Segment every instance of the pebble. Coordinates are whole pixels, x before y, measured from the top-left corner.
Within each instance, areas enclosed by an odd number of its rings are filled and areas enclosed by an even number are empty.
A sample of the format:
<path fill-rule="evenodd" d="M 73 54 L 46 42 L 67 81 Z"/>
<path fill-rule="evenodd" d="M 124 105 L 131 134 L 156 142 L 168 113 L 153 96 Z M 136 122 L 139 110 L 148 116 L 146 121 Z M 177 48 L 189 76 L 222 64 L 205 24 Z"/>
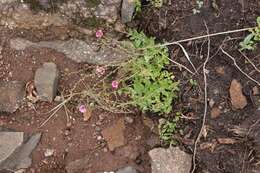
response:
<path fill-rule="evenodd" d="M 53 156 L 53 155 L 55 151 L 54 149 L 46 149 L 45 153 L 44 151 L 44 155 L 45 157 L 49 157 Z"/>
<path fill-rule="evenodd" d="M 132 124 L 134 121 L 135 120 L 131 117 L 127 116 L 125 118 L 125 122 L 129 124 Z"/>

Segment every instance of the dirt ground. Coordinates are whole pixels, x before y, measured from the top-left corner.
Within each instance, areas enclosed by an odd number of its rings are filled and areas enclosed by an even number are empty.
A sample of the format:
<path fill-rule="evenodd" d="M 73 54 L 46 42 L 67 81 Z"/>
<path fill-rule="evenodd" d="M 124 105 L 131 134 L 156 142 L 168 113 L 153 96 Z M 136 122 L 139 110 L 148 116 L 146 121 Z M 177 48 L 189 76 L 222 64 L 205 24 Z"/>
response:
<path fill-rule="evenodd" d="M 202 137 L 198 144 L 196 173 L 255 173 L 260 172 L 259 164 L 260 158 L 260 141 L 258 133 L 260 126 L 256 123 L 260 116 L 259 106 L 252 95 L 253 88 L 257 85 L 241 73 L 234 65 L 233 61 L 220 51 L 221 44 L 223 49 L 236 58 L 237 63 L 245 72 L 258 81 L 260 81 L 260 75 L 238 50 L 239 41 L 246 35 L 245 31 L 233 34 L 210 37 L 210 59 L 207 66 L 208 74 L 208 103 L 214 99 L 214 104 L 208 108 L 205 127 Z M 88 156 L 88 169 L 86 173 L 114 170 L 129 165 L 133 166 L 142 173 L 151 173 L 149 157 L 147 153 L 152 147 L 146 143 L 153 135 L 149 128 L 143 124 L 141 113 L 128 115 L 135 122 L 126 124 L 125 138 L 127 142 L 125 146 L 110 152 L 104 141 L 98 139 L 101 130 L 112 125 L 126 115 L 109 113 L 102 110 L 95 110 L 90 120 L 85 122 L 73 103 L 69 104 L 69 121 L 63 108 L 45 126 L 39 127 L 49 116 L 49 111 L 58 103 L 50 103 L 41 102 L 31 105 L 26 104 L 13 114 L 0 113 L 0 123 L 9 128 L 30 133 L 43 132 L 43 136 L 39 145 L 32 155 L 33 161 L 32 167 L 27 173 L 66 173 L 65 165 L 70 162 L 80 158 Z M 206 28 L 213 33 L 255 26 L 256 17 L 260 15 L 260 1 L 256 0 L 243 1 L 217 0 L 207 0 L 199 14 L 194 15 L 191 10 L 196 7 L 195 1 L 183 0 L 169 3 L 159 9 L 155 9 L 145 2 L 143 10 L 129 26 L 138 28 L 151 36 L 155 36 L 160 41 L 175 41 L 207 34 Z M 49 28 L 40 31 L 22 30 L 17 29 L 11 30 L 0 26 L 0 44 L 3 48 L 0 63 L 0 80 L 9 81 L 13 80 L 28 81 L 33 81 L 35 71 L 45 62 L 50 61 L 56 63 L 61 73 L 61 78 L 59 85 L 59 93 L 66 92 L 81 78 L 81 73 L 75 73 L 90 66 L 83 64 L 79 64 L 65 58 L 64 55 L 53 50 L 44 48 L 34 49 L 29 48 L 22 52 L 12 50 L 9 45 L 10 38 L 22 37 L 33 41 L 75 38 L 75 33 L 69 34 L 67 28 Z M 194 65 L 198 71 L 198 74 L 192 75 L 173 65 L 168 67 L 174 72 L 176 79 L 180 80 L 181 88 L 178 99 L 173 106 L 174 111 L 170 117 L 174 117 L 175 113 L 181 111 L 187 118 L 182 118 L 178 125 L 178 132 L 174 135 L 174 139 L 179 142 L 176 144 L 192 155 L 195 140 L 201 127 L 201 122 L 204 109 L 204 83 L 202 69 L 202 65 L 207 55 L 207 38 L 183 43 L 183 45 L 188 52 Z M 243 92 L 247 99 L 247 106 L 240 110 L 232 109 L 229 93 L 230 84 L 234 78 L 242 84 Z M 169 46 L 171 58 L 192 69 L 191 65 L 177 46 Z M 245 53 L 258 68 L 260 67 L 260 48 L 254 51 Z M 45 149 L 55 149 L 54 157 L 44 157 Z M 212 116 L 212 111 L 215 107 L 220 113 L 216 117 Z M 197 80 L 198 85 L 194 86 L 190 85 L 189 79 Z M 159 118 L 148 114 L 152 121 L 157 122 Z M 247 132 L 237 132 L 240 128 L 245 129 Z"/>
<path fill-rule="evenodd" d="M 245 72 L 258 81 L 260 78 L 259 71 L 256 71 L 250 64 L 246 62 L 245 58 L 238 50 L 239 43 L 246 33 L 242 32 L 233 34 L 211 37 L 210 54 L 210 59 L 207 66 L 208 74 L 207 87 L 208 85 L 208 101 L 214 99 L 214 106 L 209 108 L 206 118 L 205 132 L 199 143 L 199 148 L 197 152 L 197 157 L 198 167 L 197 172 L 222 173 L 249 172 L 259 172 L 258 159 L 257 153 L 259 152 L 258 144 L 256 139 L 242 137 L 236 134 L 232 129 L 236 129 L 237 126 L 242 127 L 248 130 L 259 118 L 260 114 L 259 109 L 252 98 L 252 88 L 258 85 L 246 77 L 234 66 L 234 62 L 229 58 L 220 50 L 220 46 L 231 55 L 236 58 L 237 63 Z M 227 0 L 215 1 L 208 0 L 204 5 L 199 14 L 192 14 L 192 9 L 196 8 L 195 1 L 175 1 L 157 10 L 152 9 L 148 7 L 143 11 L 135 25 L 148 34 L 154 36 L 160 40 L 169 42 L 203 35 L 207 34 L 207 27 L 210 33 L 214 33 L 244 28 L 255 26 L 255 18 L 260 15 L 260 2 L 255 0 L 243 1 L 231 1 Z M 183 85 L 180 94 L 180 99 L 175 107 L 184 109 L 187 113 L 191 114 L 199 120 L 184 120 L 183 125 L 187 133 L 180 138 L 180 143 L 184 145 L 187 150 L 191 152 L 195 137 L 198 133 L 198 129 L 201 125 L 201 119 L 203 114 L 204 106 L 203 98 L 204 84 L 203 76 L 201 67 L 207 56 L 207 38 L 183 43 L 183 45 L 189 54 L 194 65 L 198 70 L 199 74 L 192 76 L 184 72 L 180 73 L 177 69 L 173 67 L 174 73 Z M 233 79 L 240 81 L 243 87 L 243 91 L 247 98 L 248 104 L 243 110 L 233 110 L 230 101 L 229 92 L 230 84 Z M 180 62 L 192 70 L 191 66 L 177 46 L 170 46 L 171 58 L 178 62 Z M 259 67 L 260 61 L 260 52 L 258 48 L 256 51 L 245 53 L 255 65 Z M 192 88 L 188 86 L 190 77 L 197 80 L 199 84 L 198 88 Z M 219 142 L 218 138 L 227 138 L 237 141 L 233 143 Z M 217 106 L 220 116 L 212 118 L 211 113 Z"/>

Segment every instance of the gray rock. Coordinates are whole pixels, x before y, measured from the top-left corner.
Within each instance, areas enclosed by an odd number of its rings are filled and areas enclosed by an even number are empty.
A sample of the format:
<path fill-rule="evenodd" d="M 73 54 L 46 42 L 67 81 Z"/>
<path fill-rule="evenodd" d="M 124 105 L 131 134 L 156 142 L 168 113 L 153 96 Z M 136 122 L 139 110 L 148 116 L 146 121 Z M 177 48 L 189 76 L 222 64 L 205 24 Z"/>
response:
<path fill-rule="evenodd" d="M 22 134 L 15 134 L 17 135 L 13 137 L 13 136 L 8 139 L 7 138 L 6 145 L 1 146 L 0 150 L 4 150 L 8 147 L 9 149 L 9 145 L 14 144 L 12 148 L 13 152 L 12 153 L 8 158 L 4 159 L 1 159 L 4 161 L 0 162 L 0 171 L 3 170 L 13 170 L 15 171 L 20 169 L 24 169 L 30 167 L 32 161 L 30 157 L 31 152 L 34 150 L 40 140 L 41 136 L 41 133 L 38 133 L 28 138 L 23 137 L 23 142 L 21 145 L 22 139 L 21 141 L 22 136 L 23 132 Z M 13 139 L 11 141 L 11 138 L 18 138 L 16 140 L 18 141 L 14 142 L 13 143 Z M 6 132 L 0 132 L 0 138 L 2 137 L 1 133 L 8 133 Z M 0 151 L 0 153 L 2 152 L 3 154 L 3 151 Z M 9 151 L 11 151 L 10 148 Z"/>
<path fill-rule="evenodd" d="M 17 81 L 12 81 L 8 82 L 0 82 L 0 112 L 7 112 L 12 113 L 16 111 L 20 106 L 26 94 L 25 89 L 25 85 L 23 82 Z"/>
<path fill-rule="evenodd" d="M 18 1 L 16 0 L 0 0 L 0 5 L 7 3 L 12 3 Z"/>
<path fill-rule="evenodd" d="M 122 62 L 128 60 L 130 57 L 124 52 L 116 49 L 112 49 L 107 47 L 101 47 L 99 51 L 98 52 L 95 43 L 88 43 L 80 40 L 74 39 L 73 39 L 66 41 L 44 41 L 36 43 L 20 38 L 15 38 L 17 39 L 12 39 L 10 42 L 10 46 L 12 49 L 19 50 L 19 51 L 24 50 L 29 47 L 44 48 L 50 48 L 62 53 L 66 55 L 66 57 L 76 62 L 81 63 L 95 64 L 102 65 L 113 64 Z"/>
<path fill-rule="evenodd" d="M 131 21 L 135 11 L 135 0 L 123 0 L 122 4 L 121 13 L 121 19 L 122 23 L 126 23 Z"/>
<path fill-rule="evenodd" d="M 161 148 L 157 148 L 150 151 L 149 150 L 149 155 L 151 158 L 152 173 L 189 173 L 191 168 L 191 163 L 192 159 L 191 155 L 188 154 L 182 151 L 177 147 L 173 148 L 174 147 L 171 147 L 167 149 Z"/>
<path fill-rule="evenodd" d="M 11 0 L 11 2 L 9 2 L 3 1 L 4 4 L 0 4 L 0 24 L 12 29 L 17 27 L 20 28 L 30 29 L 34 28 L 41 29 L 50 26 L 56 26 L 58 27 L 63 26 L 67 26 L 68 22 L 67 18 L 59 14 L 55 13 L 56 14 L 42 13 L 34 13 L 30 8 L 28 4 L 26 4 Z"/>
<path fill-rule="evenodd" d="M 58 84 L 59 72 L 57 68 L 56 64 L 52 63 L 44 63 L 43 66 L 36 71 L 34 81 L 39 99 L 43 101 L 47 101 L 51 102 L 55 98 L 57 91 Z"/>
<path fill-rule="evenodd" d="M 118 171 L 115 172 L 117 173 L 138 173 L 137 170 L 130 166 L 123 168 L 118 170 Z"/>
<path fill-rule="evenodd" d="M 17 148 L 21 146 L 24 140 L 24 133 L 22 132 L 0 132 L 0 164 L 10 156 Z"/>
<path fill-rule="evenodd" d="M 101 0 L 101 2 L 97 7 L 95 10 L 94 15 L 99 18 L 105 19 L 108 22 L 112 23 L 116 21 L 118 17 L 118 14 L 121 3 L 121 0 Z"/>

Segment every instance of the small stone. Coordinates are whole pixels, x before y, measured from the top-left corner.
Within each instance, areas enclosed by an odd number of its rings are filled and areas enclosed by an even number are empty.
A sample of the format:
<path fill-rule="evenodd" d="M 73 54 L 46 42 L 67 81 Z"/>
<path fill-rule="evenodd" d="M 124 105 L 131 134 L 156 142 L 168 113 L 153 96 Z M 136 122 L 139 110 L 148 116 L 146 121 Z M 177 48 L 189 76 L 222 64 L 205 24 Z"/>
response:
<path fill-rule="evenodd" d="M 253 95 L 259 95 L 260 93 L 258 86 L 254 86 L 252 92 L 253 90 Z"/>
<path fill-rule="evenodd" d="M 234 80 L 236 79 L 232 80 L 231 85 L 229 91 L 232 105 L 234 109 L 243 109 L 247 104 L 247 100 L 243 93 L 242 92 L 242 87 L 240 83 L 236 80 Z"/>
<path fill-rule="evenodd" d="M 221 112 L 221 110 L 217 107 L 213 107 L 211 111 L 211 118 L 216 118 L 220 116 Z"/>
<path fill-rule="evenodd" d="M 126 23 L 131 21 L 135 11 L 135 0 L 123 0 L 122 2 L 121 15 L 121 19 L 122 23 Z"/>
<path fill-rule="evenodd" d="M 127 116 L 125 118 L 125 122 L 129 124 L 132 124 L 134 121 L 135 120 L 131 117 Z"/>
<path fill-rule="evenodd" d="M 125 126 L 124 119 L 120 119 L 110 127 L 106 128 L 107 129 L 102 130 L 102 134 L 105 140 L 107 141 L 108 147 L 110 151 L 114 151 L 115 149 L 116 148 L 125 145 L 126 141 L 124 135 Z"/>
<path fill-rule="evenodd" d="M 102 136 L 98 136 L 97 139 L 99 141 L 103 139 Z"/>
<path fill-rule="evenodd" d="M 212 108 L 214 106 L 215 102 L 213 99 L 210 99 L 209 104 L 210 107 Z"/>
<path fill-rule="evenodd" d="M 22 103 L 23 99 L 24 99 L 26 94 L 25 91 L 25 83 L 19 81 L 15 81 L 5 82 L 1 81 L 3 82 L 0 82 L 0 112 L 7 112 L 12 113 L 16 111 L 20 106 Z"/>
<path fill-rule="evenodd" d="M 100 132 L 102 129 L 98 126 L 96 126 L 95 129 L 95 131 Z"/>
<path fill-rule="evenodd" d="M 63 100 L 61 96 L 56 96 L 54 100 L 56 102 L 62 102 Z"/>
<path fill-rule="evenodd" d="M 122 168 L 115 172 L 118 173 L 138 173 L 138 171 L 134 168 L 130 166 L 124 168 Z"/>
<path fill-rule="evenodd" d="M 218 74 L 221 75 L 225 75 L 225 68 L 223 67 L 216 67 L 215 69 Z"/>
<path fill-rule="evenodd" d="M 152 173 L 190 173 L 192 157 L 188 154 L 182 151 L 177 147 L 173 148 L 174 147 L 171 147 L 167 149 L 161 148 L 156 148 L 148 152 L 151 159 L 151 161 Z"/>
<path fill-rule="evenodd" d="M 46 149 L 45 153 L 44 151 L 44 155 L 45 157 L 49 157 L 53 156 L 53 155 L 55 151 L 54 149 Z"/>
<path fill-rule="evenodd" d="M 57 68 L 56 64 L 52 63 L 44 63 L 42 67 L 41 67 L 36 71 L 34 80 L 37 93 L 40 99 L 39 100 L 52 102 L 55 96 L 56 96 L 58 84 L 59 72 Z"/>

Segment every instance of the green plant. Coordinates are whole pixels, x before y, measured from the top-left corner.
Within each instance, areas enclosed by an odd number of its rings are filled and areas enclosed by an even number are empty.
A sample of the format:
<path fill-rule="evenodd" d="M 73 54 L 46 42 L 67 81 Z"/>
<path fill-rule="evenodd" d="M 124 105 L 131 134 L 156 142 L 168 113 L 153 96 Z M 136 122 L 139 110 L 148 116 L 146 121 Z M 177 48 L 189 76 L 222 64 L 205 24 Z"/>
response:
<path fill-rule="evenodd" d="M 173 145 L 175 141 L 173 139 L 173 135 L 176 131 L 177 124 L 179 120 L 179 114 L 177 113 L 174 119 L 170 121 L 165 119 L 161 119 L 159 125 L 159 134 L 161 139 L 165 142 L 171 145 L 172 143 Z"/>
<path fill-rule="evenodd" d="M 167 71 L 166 67 L 169 63 L 168 55 L 169 56 L 167 48 L 157 45 L 154 38 L 150 38 L 146 36 L 143 32 L 138 32 L 135 30 L 131 30 L 129 33 L 129 38 L 132 42 L 135 50 L 139 50 L 137 57 L 130 61 L 127 67 L 124 68 L 128 71 L 128 75 L 131 76 L 126 82 L 131 84 L 125 87 L 121 90 L 125 93 L 129 95 L 132 100 L 132 105 L 139 107 L 143 111 L 149 111 L 161 114 L 171 112 L 172 108 L 172 103 L 173 99 L 177 97 L 176 93 L 179 89 L 178 86 L 179 82 L 175 82 L 172 80 L 174 76 L 171 72 Z"/>
<path fill-rule="evenodd" d="M 204 3 L 203 0 L 197 0 L 196 3 L 196 8 L 192 9 L 193 10 L 193 14 L 197 14 L 200 13 L 200 9 L 202 8 Z"/>
<path fill-rule="evenodd" d="M 154 7 L 158 8 L 162 7 L 163 3 L 163 0 L 152 0 L 151 2 Z"/>
<path fill-rule="evenodd" d="M 257 26 L 254 28 L 249 30 L 250 34 L 246 36 L 244 40 L 239 44 L 241 48 L 239 49 L 242 50 L 253 50 L 255 49 L 257 44 L 260 40 L 260 16 L 258 17 L 257 18 Z"/>
<path fill-rule="evenodd" d="M 192 79 L 190 79 L 189 82 L 190 83 L 192 87 L 196 87 L 198 84 L 196 80 Z"/>
<path fill-rule="evenodd" d="M 140 12 L 141 12 L 141 5 L 142 7 L 141 2 L 140 0 L 135 0 L 135 10 L 136 14 Z"/>

